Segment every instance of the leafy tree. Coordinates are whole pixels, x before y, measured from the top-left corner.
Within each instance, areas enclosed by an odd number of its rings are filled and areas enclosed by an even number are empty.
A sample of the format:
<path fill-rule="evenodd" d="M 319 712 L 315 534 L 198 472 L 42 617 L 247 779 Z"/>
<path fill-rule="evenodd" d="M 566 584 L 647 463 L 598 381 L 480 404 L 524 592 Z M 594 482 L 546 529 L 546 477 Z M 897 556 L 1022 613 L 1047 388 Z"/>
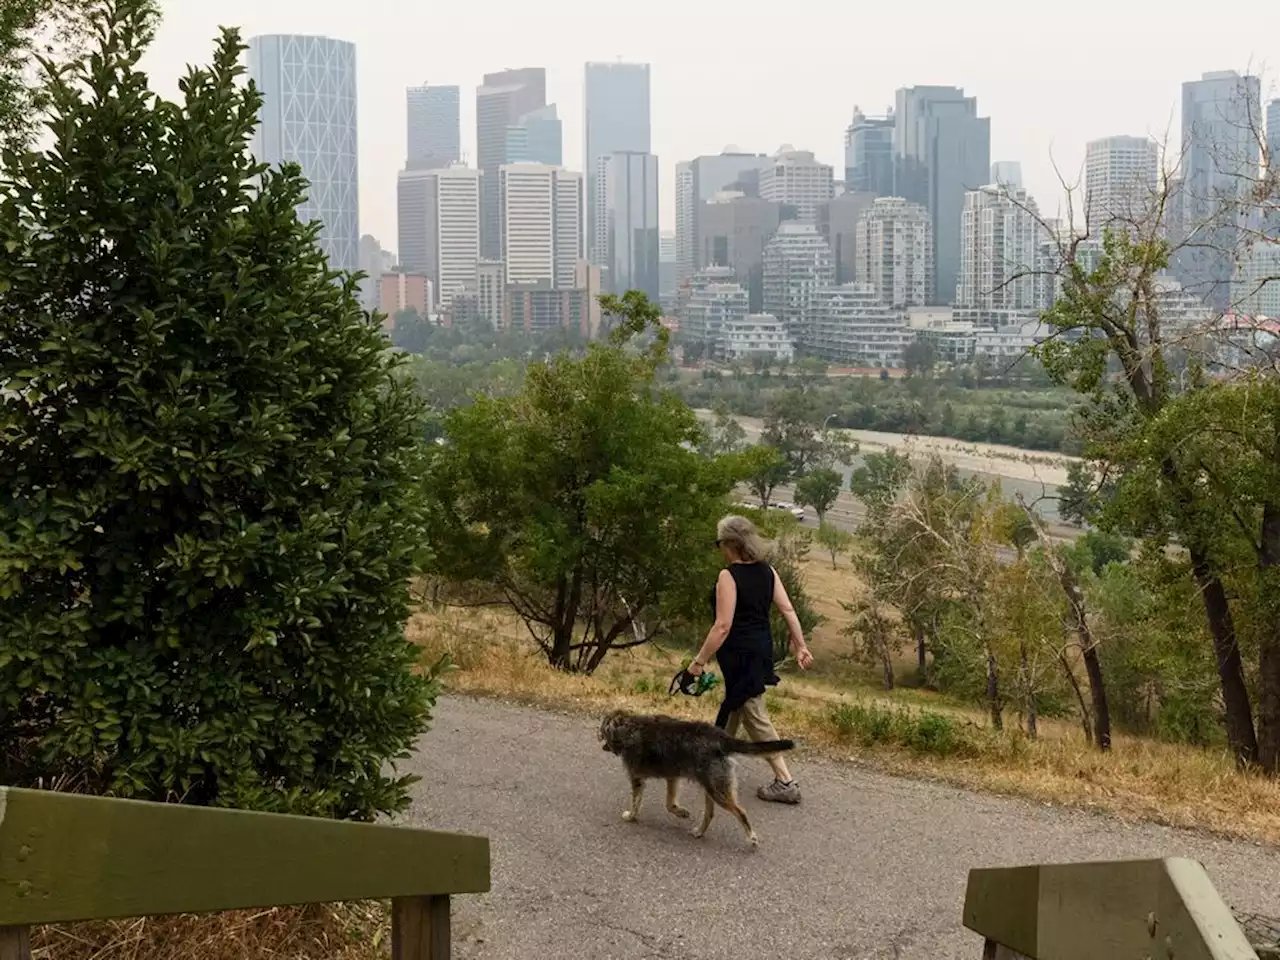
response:
<path fill-rule="evenodd" d="M 1109 529 L 1166 542 L 1175 537 L 1187 551 L 1213 641 L 1230 747 L 1239 764 L 1246 766 L 1258 761 L 1259 750 L 1236 622 L 1226 580 L 1238 557 L 1239 542 L 1228 542 L 1230 528 L 1221 521 L 1232 510 L 1214 487 L 1201 481 L 1206 460 L 1201 444 L 1184 449 L 1159 440 L 1170 425 L 1169 408 L 1176 395 L 1160 304 L 1153 294 L 1158 277 L 1170 264 L 1170 249 L 1157 216 L 1132 230 L 1108 230 L 1098 262 L 1086 265 L 1077 259 L 1075 245 L 1066 250 L 1061 297 L 1044 318 L 1060 336 L 1047 340 L 1036 350 L 1050 376 L 1089 398 L 1079 418 L 1089 457 L 1106 463 L 1119 474 L 1116 493 L 1099 522 Z M 1273 631 L 1276 668 L 1274 702 L 1280 705 L 1280 637 Z M 1267 753 L 1272 767 L 1280 762 L 1280 747 Z M 1280 709 L 1278 705 L 1274 740 L 1280 745 Z M 1113 361 L 1122 373 L 1115 379 L 1108 374 Z"/>
<path fill-rule="evenodd" d="M 932 345 L 927 341 L 918 339 L 903 349 L 903 364 L 910 377 L 922 376 L 926 377 L 931 374 L 936 362 L 936 356 Z"/>
<path fill-rule="evenodd" d="M 746 431 L 732 414 L 726 404 L 720 401 L 713 408 L 713 420 L 699 446 L 699 450 L 706 456 L 713 457 L 738 453 L 745 447 Z"/>
<path fill-rule="evenodd" d="M 770 562 L 791 599 L 803 632 L 808 635 L 826 619 L 814 608 L 807 591 L 804 567 L 810 547 L 810 533 L 798 526 L 792 518 L 786 517 L 776 531 Z M 781 662 L 789 656 L 789 631 L 783 618 L 774 605 L 770 614 L 774 662 Z"/>
<path fill-rule="evenodd" d="M 682 355 L 684 363 L 688 365 L 697 364 L 705 358 L 706 354 L 706 343 L 702 340 L 695 340 L 693 341 L 685 341 L 682 346 Z"/>
<path fill-rule="evenodd" d="M 802 506 L 811 506 L 815 511 L 821 524 L 830 508 L 836 503 L 842 486 L 843 478 L 837 471 L 827 468 L 819 468 L 803 476 L 795 486 L 795 501 Z"/>
<path fill-rule="evenodd" d="M 791 469 L 784 455 L 775 447 L 765 444 L 758 444 L 749 448 L 737 457 L 738 464 L 736 472 L 742 477 L 759 500 L 762 507 L 766 507 L 772 502 L 773 492 L 778 486 L 786 483 L 790 479 Z"/>
<path fill-rule="evenodd" d="M 842 632 L 854 640 L 854 650 L 856 658 L 869 666 L 880 670 L 884 689 L 892 692 L 896 683 L 893 658 L 898 639 L 897 632 L 885 606 L 878 598 L 878 592 L 874 586 L 868 595 L 851 602 L 841 603 L 851 619 Z"/>
<path fill-rule="evenodd" d="M 837 569 L 837 559 L 840 554 L 848 551 L 852 546 L 854 539 L 851 533 L 828 522 L 820 522 L 816 537 L 817 542 L 831 555 L 832 570 Z"/>
<path fill-rule="evenodd" d="M 405 807 L 410 778 L 388 775 L 388 762 L 406 754 L 428 723 L 436 682 L 416 672 L 420 652 L 404 638 L 409 585 L 424 545 L 422 407 L 375 324 L 361 310 L 354 280 L 336 278 L 295 208 L 307 189 L 296 165 L 269 172 L 247 152 L 262 97 L 241 84 L 241 44 L 235 31 L 224 30 L 211 66 L 187 72 L 180 104 L 157 99 L 137 66 L 150 35 L 151 8 L 138 0 L 116 0 L 94 21 L 101 37 L 95 53 L 48 81 L 52 143 L 47 151 L 10 153 L 0 180 L 0 555 L 0 781 L 163 800 L 363 819 Z"/>
<path fill-rule="evenodd" d="M 715 575 L 714 525 L 735 479 L 738 460 L 709 461 L 692 449 L 701 433 L 696 417 L 682 401 L 653 387 L 656 371 L 666 356 L 666 332 L 657 325 L 661 312 L 633 290 L 621 299 L 605 297 L 601 302 L 616 322 L 608 343 L 592 345 L 581 358 L 565 354 L 530 366 L 522 389 L 513 397 L 477 397 L 472 405 L 452 411 L 445 420 L 446 444 L 437 451 L 428 486 L 433 503 L 435 559 L 433 572 L 479 602 L 508 604 L 522 619 L 554 668 L 593 672 L 611 650 L 645 643 L 692 615 L 705 620 L 707 595 Z M 642 350 L 635 342 L 657 327 L 657 337 Z"/>
<path fill-rule="evenodd" d="M 893 504 L 912 477 L 913 471 L 909 456 L 899 453 L 893 448 L 889 448 L 882 453 L 870 453 L 863 456 L 864 465 L 852 472 L 850 479 L 850 491 L 872 511 L 883 511 Z"/>

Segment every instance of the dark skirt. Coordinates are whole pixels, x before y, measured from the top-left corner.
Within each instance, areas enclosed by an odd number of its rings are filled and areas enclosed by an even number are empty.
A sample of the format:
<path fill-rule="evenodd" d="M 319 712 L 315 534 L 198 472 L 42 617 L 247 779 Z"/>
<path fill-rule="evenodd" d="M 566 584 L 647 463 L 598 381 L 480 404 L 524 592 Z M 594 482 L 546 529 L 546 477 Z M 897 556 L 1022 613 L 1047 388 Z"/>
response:
<path fill-rule="evenodd" d="M 716 726 L 725 729 L 730 714 L 741 708 L 748 700 L 763 694 L 768 686 L 774 686 L 780 682 L 773 665 L 772 639 L 767 632 L 762 635 L 747 637 L 730 637 L 717 653 L 716 658 L 724 679 L 724 697 L 715 722 Z"/>

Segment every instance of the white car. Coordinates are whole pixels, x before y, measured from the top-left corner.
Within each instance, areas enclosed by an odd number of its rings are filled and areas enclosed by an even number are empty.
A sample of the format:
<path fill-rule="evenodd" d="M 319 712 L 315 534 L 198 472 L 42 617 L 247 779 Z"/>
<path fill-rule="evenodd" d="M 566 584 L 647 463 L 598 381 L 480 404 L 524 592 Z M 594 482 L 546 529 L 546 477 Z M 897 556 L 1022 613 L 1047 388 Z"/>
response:
<path fill-rule="evenodd" d="M 792 514 L 793 517 L 798 520 L 804 520 L 806 515 L 804 509 L 788 501 L 774 501 L 771 505 L 772 509 L 784 510 Z"/>

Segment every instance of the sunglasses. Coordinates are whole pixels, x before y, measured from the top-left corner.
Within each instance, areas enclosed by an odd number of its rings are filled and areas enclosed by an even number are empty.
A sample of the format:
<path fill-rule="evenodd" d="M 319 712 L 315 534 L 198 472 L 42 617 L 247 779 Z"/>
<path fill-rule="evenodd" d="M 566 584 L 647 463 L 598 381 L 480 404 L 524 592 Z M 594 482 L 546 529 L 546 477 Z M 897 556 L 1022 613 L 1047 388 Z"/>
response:
<path fill-rule="evenodd" d="M 721 548 L 724 541 L 720 539 L 715 539 L 715 548 Z"/>

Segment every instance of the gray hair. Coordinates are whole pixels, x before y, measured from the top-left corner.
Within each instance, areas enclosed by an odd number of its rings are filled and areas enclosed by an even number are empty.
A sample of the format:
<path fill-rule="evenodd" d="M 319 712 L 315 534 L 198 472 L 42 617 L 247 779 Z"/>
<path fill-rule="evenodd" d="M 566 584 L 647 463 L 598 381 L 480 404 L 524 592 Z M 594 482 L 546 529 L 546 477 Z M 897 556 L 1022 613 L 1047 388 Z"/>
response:
<path fill-rule="evenodd" d="M 758 562 L 765 559 L 768 551 L 765 543 L 752 522 L 747 518 L 737 515 L 727 515 L 720 520 L 717 527 L 717 538 L 721 544 L 731 547 L 743 562 Z"/>

